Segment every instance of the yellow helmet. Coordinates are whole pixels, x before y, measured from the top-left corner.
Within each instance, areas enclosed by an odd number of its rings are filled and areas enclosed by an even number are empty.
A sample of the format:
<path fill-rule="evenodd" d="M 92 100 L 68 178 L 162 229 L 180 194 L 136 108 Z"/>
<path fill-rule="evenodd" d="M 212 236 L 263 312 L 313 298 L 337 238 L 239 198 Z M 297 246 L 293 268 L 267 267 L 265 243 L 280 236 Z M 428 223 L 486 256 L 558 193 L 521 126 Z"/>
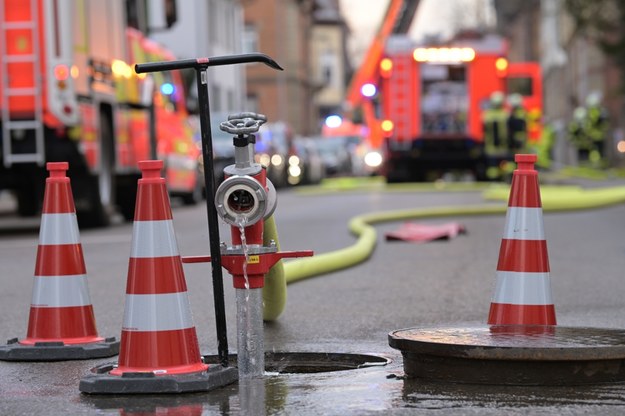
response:
<path fill-rule="evenodd" d="M 517 93 L 514 93 L 508 96 L 508 104 L 512 107 L 518 107 L 522 105 L 523 99 L 522 95 Z"/>
<path fill-rule="evenodd" d="M 589 107 L 593 107 L 597 106 L 601 103 L 602 99 L 602 93 L 599 91 L 594 90 L 596 91 L 593 91 L 587 96 L 586 101 L 586 105 Z"/>
<path fill-rule="evenodd" d="M 490 103 L 492 107 L 500 107 L 503 105 L 505 98 L 503 92 L 499 91 L 494 91 L 490 96 Z"/>

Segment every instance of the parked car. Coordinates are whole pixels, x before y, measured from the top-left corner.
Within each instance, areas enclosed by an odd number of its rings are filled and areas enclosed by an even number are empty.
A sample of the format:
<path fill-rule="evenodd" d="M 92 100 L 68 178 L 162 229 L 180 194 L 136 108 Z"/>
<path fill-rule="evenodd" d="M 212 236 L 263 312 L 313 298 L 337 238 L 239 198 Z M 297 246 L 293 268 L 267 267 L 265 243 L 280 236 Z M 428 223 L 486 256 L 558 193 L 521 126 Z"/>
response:
<path fill-rule="evenodd" d="M 211 113 L 211 132 L 213 152 L 213 168 L 216 185 L 219 185 L 224 179 L 224 167 L 235 163 L 234 154 L 233 135 L 223 131 L 219 128 L 220 123 L 227 120 L 228 113 Z M 201 140 L 201 133 L 199 127 L 199 119 L 194 116 L 192 122 L 198 125 L 196 129 L 196 133 L 194 137 L 195 143 L 201 154 L 202 145 Z M 202 185 L 203 187 L 204 176 L 203 174 L 204 164 L 201 159 Z"/>
<path fill-rule="evenodd" d="M 288 178 L 288 160 L 290 156 L 295 154 L 293 146 L 293 133 L 291 128 L 285 123 L 279 122 L 265 124 L 261 127 L 256 137 L 255 153 L 258 164 L 259 163 L 267 168 L 267 176 L 276 188 L 286 187 L 289 183 Z"/>
<path fill-rule="evenodd" d="M 299 137 L 294 140 L 294 146 L 295 154 L 289 157 L 288 163 L 289 179 L 289 183 L 293 185 L 302 184 L 318 184 L 325 176 L 325 170 L 322 158 L 313 139 L 305 137 Z"/>
<path fill-rule="evenodd" d="M 315 144 L 321 157 L 324 167 L 325 175 L 329 177 L 336 176 L 344 176 L 353 174 L 353 163 L 346 138 L 341 136 L 342 137 L 315 137 Z"/>
<path fill-rule="evenodd" d="M 372 148 L 363 137 L 355 135 L 351 135 L 349 136 L 345 136 L 346 146 L 351 156 L 352 162 L 352 173 L 356 176 L 371 176 L 379 174 L 379 170 L 382 164 L 383 158 L 381 150 L 375 149 Z"/>
<path fill-rule="evenodd" d="M 233 142 L 233 134 L 223 131 L 219 127 L 221 122 L 226 121 L 228 116 L 227 114 L 216 113 L 216 114 L 211 115 L 211 127 L 213 150 L 213 164 L 216 184 L 220 184 L 224 179 L 224 168 L 235 163 L 234 154 L 235 156 L 235 150 Z"/>

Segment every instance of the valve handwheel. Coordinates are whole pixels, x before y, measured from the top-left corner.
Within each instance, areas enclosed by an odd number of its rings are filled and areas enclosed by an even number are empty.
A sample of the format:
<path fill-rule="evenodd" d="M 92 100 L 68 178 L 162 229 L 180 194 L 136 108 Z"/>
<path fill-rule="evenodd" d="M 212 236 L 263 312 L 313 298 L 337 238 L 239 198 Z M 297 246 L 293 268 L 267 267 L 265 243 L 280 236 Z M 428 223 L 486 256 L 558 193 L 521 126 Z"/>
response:
<path fill-rule="evenodd" d="M 244 112 L 240 113 L 234 114 L 228 116 L 228 120 L 220 123 L 220 130 L 237 135 L 254 133 L 258 131 L 261 125 L 265 123 L 267 119 L 265 115 L 251 112 Z"/>

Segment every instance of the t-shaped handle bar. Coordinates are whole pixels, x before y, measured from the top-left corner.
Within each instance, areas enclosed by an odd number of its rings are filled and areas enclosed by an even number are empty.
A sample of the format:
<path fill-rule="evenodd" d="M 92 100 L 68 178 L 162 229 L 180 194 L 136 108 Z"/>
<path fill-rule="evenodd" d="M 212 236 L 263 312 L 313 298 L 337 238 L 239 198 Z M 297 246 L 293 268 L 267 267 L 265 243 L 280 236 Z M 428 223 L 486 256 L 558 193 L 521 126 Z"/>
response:
<path fill-rule="evenodd" d="M 170 61 L 135 64 L 135 71 L 137 74 L 151 72 L 185 69 L 204 69 L 210 66 L 217 66 L 244 63 L 258 62 L 263 63 L 274 69 L 284 70 L 275 60 L 264 54 L 258 53 L 246 54 L 199 58 L 186 59 Z"/>

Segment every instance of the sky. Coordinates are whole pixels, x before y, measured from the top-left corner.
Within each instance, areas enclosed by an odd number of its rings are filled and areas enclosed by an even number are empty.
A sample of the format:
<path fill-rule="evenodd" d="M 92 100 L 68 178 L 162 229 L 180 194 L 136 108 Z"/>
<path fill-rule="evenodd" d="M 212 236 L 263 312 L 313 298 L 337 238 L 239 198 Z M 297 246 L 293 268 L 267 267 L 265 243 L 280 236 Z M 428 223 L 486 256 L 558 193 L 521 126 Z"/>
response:
<path fill-rule="evenodd" d="M 409 33 L 411 37 L 418 41 L 422 40 L 424 36 L 439 33 L 445 38 L 451 36 L 454 28 L 472 23 L 479 19 L 485 19 L 490 22 L 494 19 L 493 14 L 489 7 L 490 0 L 421 0 Z M 342 13 L 351 30 L 351 39 L 349 43 L 349 47 L 354 64 L 358 63 L 362 54 L 366 51 L 375 32 L 384 16 L 389 0 L 339 0 Z"/>

